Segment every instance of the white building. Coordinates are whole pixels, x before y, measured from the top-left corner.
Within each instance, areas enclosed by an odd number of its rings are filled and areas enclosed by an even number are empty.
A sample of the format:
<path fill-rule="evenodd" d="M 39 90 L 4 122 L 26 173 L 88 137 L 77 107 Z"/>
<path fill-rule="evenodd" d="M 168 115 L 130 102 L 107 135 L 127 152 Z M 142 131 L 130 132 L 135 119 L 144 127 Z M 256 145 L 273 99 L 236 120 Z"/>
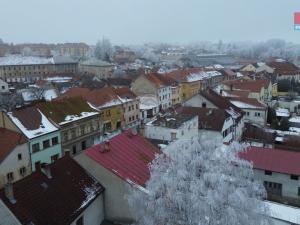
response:
<path fill-rule="evenodd" d="M 244 121 L 247 122 L 254 124 L 260 125 L 261 126 L 265 126 L 267 119 L 267 106 L 264 104 L 259 102 L 255 99 L 245 98 L 231 98 L 230 101 L 231 103 L 245 112 Z"/>
<path fill-rule="evenodd" d="M 4 185 L 10 182 L 15 182 L 23 178 L 31 173 L 30 158 L 27 141 L 25 137 L 21 134 L 8 130 L 9 129 L 0 128 L 0 188 L 4 187 Z"/>
<path fill-rule="evenodd" d="M 159 113 L 159 103 L 156 97 L 154 96 L 141 96 L 139 97 L 140 101 L 140 118 L 142 123 L 146 123 L 148 122 Z"/>
<path fill-rule="evenodd" d="M 154 120 L 150 122 L 145 125 L 145 131 L 144 136 L 150 139 L 168 141 L 173 141 L 177 139 L 188 139 L 192 137 L 198 136 L 198 116 L 194 115 L 182 114 L 178 114 L 176 115 L 172 115 L 168 116 L 158 117 Z"/>

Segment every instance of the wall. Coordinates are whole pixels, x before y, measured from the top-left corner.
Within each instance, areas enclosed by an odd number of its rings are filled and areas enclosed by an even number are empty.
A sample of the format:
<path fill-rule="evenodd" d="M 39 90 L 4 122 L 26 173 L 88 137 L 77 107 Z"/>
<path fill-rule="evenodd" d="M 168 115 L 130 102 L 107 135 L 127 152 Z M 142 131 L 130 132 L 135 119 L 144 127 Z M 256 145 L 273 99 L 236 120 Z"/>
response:
<path fill-rule="evenodd" d="M 131 87 L 132 91 L 137 95 L 141 96 L 142 95 L 147 95 L 149 94 L 157 96 L 157 92 L 156 94 L 157 89 L 154 84 L 152 84 L 148 79 L 144 77 L 146 76 L 139 76 L 133 83 L 132 81 Z"/>
<path fill-rule="evenodd" d="M 137 99 L 133 99 L 131 100 L 126 102 L 122 104 L 124 113 L 125 125 L 129 125 L 138 124 L 138 123 L 140 119 L 139 100 Z M 130 106 L 130 111 L 129 109 Z"/>
<path fill-rule="evenodd" d="M 91 65 L 81 64 L 80 67 L 80 71 L 95 75 L 96 76 L 101 79 L 105 79 L 111 77 L 113 72 L 114 66 L 115 65 L 107 66 L 103 66 Z"/>
<path fill-rule="evenodd" d="M 131 186 L 126 182 L 116 175 L 103 167 L 85 154 L 81 153 L 75 157 L 75 160 L 86 170 L 91 174 L 105 187 L 104 198 L 105 219 L 118 222 L 129 223 L 134 220 L 134 216 L 131 212 L 126 197 L 129 191 Z"/>
<path fill-rule="evenodd" d="M 0 188 L 2 188 L 7 182 L 7 181 L 6 177 L 7 173 L 12 172 L 14 173 L 14 178 L 13 182 L 14 182 L 23 178 L 23 177 L 31 174 L 31 168 L 30 157 L 27 143 L 24 143 L 24 144 L 16 146 L 16 147 L 0 164 Z M 26 175 L 22 176 L 19 171 L 22 167 L 26 167 Z M 18 154 L 22 154 L 22 159 L 18 161 Z"/>
<path fill-rule="evenodd" d="M 245 118 L 245 122 L 250 122 L 256 124 L 258 124 L 262 126 L 265 126 L 267 117 L 267 110 L 253 109 L 242 109 L 245 113 L 244 120 Z M 260 116 L 255 116 L 255 113 L 260 113 Z"/>
<path fill-rule="evenodd" d="M 233 141 L 234 137 L 234 122 L 232 118 L 230 117 L 228 117 L 225 121 L 221 132 L 223 137 L 223 142 L 227 143 L 231 143 L 229 142 Z M 224 130 L 227 130 L 227 135 L 225 136 L 222 134 L 226 131 Z"/>
<path fill-rule="evenodd" d="M 199 93 L 200 89 L 200 81 L 195 81 L 193 82 L 183 82 L 182 85 L 182 101 L 185 101 L 191 98 Z"/>
<path fill-rule="evenodd" d="M 20 131 L 10 119 L 4 112 L 0 111 L 0 127 L 5 128 L 9 130 L 16 131 L 14 132 L 21 133 Z"/>
<path fill-rule="evenodd" d="M 47 163 L 47 164 L 51 163 L 51 156 L 58 154 L 60 159 L 61 156 L 62 158 L 61 142 L 61 138 L 60 133 L 61 132 L 57 131 L 55 132 L 38 137 L 30 140 L 30 147 L 31 159 L 32 171 L 35 171 L 35 163 L 39 161 L 41 162 L 39 163 Z M 33 153 L 32 150 L 32 145 L 36 143 L 39 143 L 40 147 L 40 151 Z M 50 140 L 50 146 L 49 148 L 43 149 L 43 141 L 45 140 Z M 54 137 L 58 137 L 58 144 L 56 145 L 52 145 L 52 141 L 51 139 Z"/>
<path fill-rule="evenodd" d="M 8 84 L 0 79 L 0 93 L 3 92 L 8 92 L 9 91 Z"/>
<path fill-rule="evenodd" d="M 85 225 L 100 225 L 104 219 L 104 202 L 103 193 L 102 193 L 85 209 L 83 213 L 74 220 L 71 224 L 72 225 L 76 225 L 76 221 L 82 216 L 83 216 L 83 220 Z"/>
<path fill-rule="evenodd" d="M 171 97 L 172 101 L 172 105 L 180 104 L 182 102 L 181 98 L 182 100 L 182 96 L 181 85 L 179 86 L 172 86 L 171 89 L 172 92 Z"/>
<path fill-rule="evenodd" d="M 162 109 L 166 109 L 170 107 L 171 105 L 172 100 L 171 98 L 172 90 L 171 92 L 171 87 L 169 86 L 165 87 L 163 87 L 158 89 L 157 91 L 158 101 L 159 99 L 159 104 L 161 108 Z"/>
<path fill-rule="evenodd" d="M 296 198 L 300 199 L 300 196 L 298 196 L 298 187 L 300 187 L 300 178 L 299 176 L 299 180 L 294 180 L 290 179 L 290 175 L 288 174 L 284 174 L 280 173 L 272 172 L 272 175 L 265 175 L 265 171 L 264 170 L 254 169 L 254 177 L 259 180 L 263 182 L 264 181 L 266 181 L 280 183 L 282 184 L 282 196 Z"/>
<path fill-rule="evenodd" d="M 101 123 L 103 127 L 103 132 L 108 132 L 113 131 L 120 128 L 124 127 L 124 114 L 122 105 L 117 105 L 110 107 L 101 109 L 100 112 L 100 117 Z M 111 123 L 111 129 L 104 129 L 106 123 Z M 117 123 L 119 122 L 121 123 L 121 127 L 117 128 Z"/>
<path fill-rule="evenodd" d="M 215 105 L 199 94 L 195 96 L 184 103 L 184 106 L 195 107 L 202 107 L 202 104 L 205 103 L 206 103 L 206 108 L 218 108 Z"/>
<path fill-rule="evenodd" d="M 172 141 L 172 133 L 176 133 L 176 139 L 189 139 L 192 137 L 198 136 L 198 116 L 195 117 L 183 123 L 179 128 L 175 129 L 170 128 L 161 126 L 156 126 L 150 123 L 146 124 L 145 129 L 145 137 L 152 139 Z"/>

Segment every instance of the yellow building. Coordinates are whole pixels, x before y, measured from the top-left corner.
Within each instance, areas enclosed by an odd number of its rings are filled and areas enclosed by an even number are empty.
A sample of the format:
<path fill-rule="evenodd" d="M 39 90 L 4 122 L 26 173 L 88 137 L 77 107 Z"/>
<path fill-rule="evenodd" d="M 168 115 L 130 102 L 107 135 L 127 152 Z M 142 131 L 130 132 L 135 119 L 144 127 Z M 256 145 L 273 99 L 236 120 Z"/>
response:
<path fill-rule="evenodd" d="M 102 125 L 102 132 L 110 132 L 125 127 L 125 119 L 123 107 L 123 103 L 115 92 L 115 89 L 111 87 L 106 87 L 99 89 L 91 90 L 87 88 L 72 88 L 62 95 L 63 98 L 68 97 L 82 96 L 89 104 L 93 108 L 100 112 L 100 121 Z"/>
<path fill-rule="evenodd" d="M 195 81 L 191 82 L 182 82 L 181 85 L 181 91 L 182 101 L 185 101 L 191 98 L 199 93 L 201 89 L 200 81 Z"/>

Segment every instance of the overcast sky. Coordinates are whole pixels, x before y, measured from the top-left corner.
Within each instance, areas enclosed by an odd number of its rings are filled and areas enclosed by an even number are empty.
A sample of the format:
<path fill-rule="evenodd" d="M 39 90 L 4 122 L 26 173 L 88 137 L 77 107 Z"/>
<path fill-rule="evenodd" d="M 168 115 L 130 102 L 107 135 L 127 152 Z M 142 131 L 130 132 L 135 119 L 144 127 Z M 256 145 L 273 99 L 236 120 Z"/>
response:
<path fill-rule="evenodd" d="M 108 38 L 115 44 L 138 44 L 148 42 L 193 43 L 199 41 L 216 41 L 220 40 L 227 41 L 258 41 L 273 38 L 280 38 L 300 43 L 300 31 L 294 31 L 293 20 L 294 12 L 300 11 L 300 0 L 0 0 L 0 36 L 4 41 L 20 43 L 27 42 L 45 42 L 49 43 L 66 42 L 77 42 L 81 41 L 93 44 L 103 36 Z"/>

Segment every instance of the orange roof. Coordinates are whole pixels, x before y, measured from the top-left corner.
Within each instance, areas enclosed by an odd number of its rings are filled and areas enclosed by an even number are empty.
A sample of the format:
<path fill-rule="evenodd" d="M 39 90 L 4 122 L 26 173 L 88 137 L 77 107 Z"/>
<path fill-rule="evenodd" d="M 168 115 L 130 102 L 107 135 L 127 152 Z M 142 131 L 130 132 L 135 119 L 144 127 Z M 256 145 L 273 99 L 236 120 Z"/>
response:
<path fill-rule="evenodd" d="M 72 88 L 66 92 L 62 95 L 62 98 L 67 97 L 71 97 L 82 96 L 84 99 L 97 107 L 99 107 L 114 100 L 119 100 L 117 95 L 115 92 L 113 87 L 106 87 L 99 89 L 91 90 L 87 88 Z"/>
<path fill-rule="evenodd" d="M 4 160 L 14 149 L 17 146 L 26 143 L 27 141 L 24 135 L 23 135 L 19 133 L 8 130 L 9 129 L 0 128 L 0 162 Z"/>
<path fill-rule="evenodd" d="M 266 88 L 268 87 L 271 81 L 267 80 L 231 80 L 227 81 L 224 81 L 223 84 L 226 85 L 230 87 L 232 84 L 233 90 L 241 90 L 255 92 L 260 92 L 263 87 Z"/>
<path fill-rule="evenodd" d="M 120 88 L 114 89 L 114 91 L 119 97 L 124 98 L 135 98 L 137 97 L 136 94 L 135 94 L 127 87 L 122 87 L 124 88 Z"/>
<path fill-rule="evenodd" d="M 203 72 L 203 68 L 190 68 L 188 69 L 183 69 L 175 70 L 171 72 L 166 74 L 166 78 L 167 77 L 174 79 L 179 82 L 185 82 L 187 81 L 187 77 L 192 74 L 201 72 L 202 70 Z"/>
<path fill-rule="evenodd" d="M 172 85 L 175 81 L 172 79 L 166 76 L 156 73 L 149 73 L 151 74 L 146 74 L 144 75 L 146 78 L 147 79 L 158 87 L 168 86 Z"/>
<path fill-rule="evenodd" d="M 289 62 L 271 62 L 267 65 L 271 67 L 276 70 L 275 71 L 275 72 L 282 75 L 287 75 L 300 74 L 300 69 L 293 64 Z"/>

